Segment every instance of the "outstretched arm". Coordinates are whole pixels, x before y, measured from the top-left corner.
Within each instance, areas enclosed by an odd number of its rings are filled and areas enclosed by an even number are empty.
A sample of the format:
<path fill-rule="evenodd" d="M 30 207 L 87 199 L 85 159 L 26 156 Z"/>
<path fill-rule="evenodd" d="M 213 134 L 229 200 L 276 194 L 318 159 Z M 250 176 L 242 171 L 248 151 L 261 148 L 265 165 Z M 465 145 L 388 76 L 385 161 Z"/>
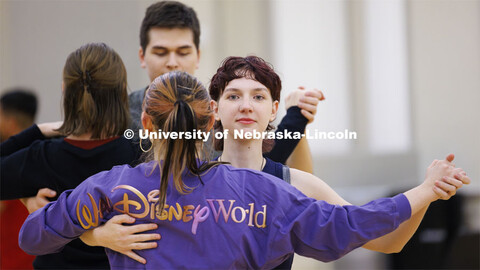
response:
<path fill-rule="evenodd" d="M 10 137 L 9 139 L 4 142 L 0 144 L 0 156 L 4 157 L 12 154 L 18 151 L 31 145 L 34 141 L 38 140 L 42 140 L 61 135 L 54 130 L 59 128 L 63 122 L 48 122 L 50 123 L 37 124 L 39 125 L 34 124 L 20 133 Z"/>
<path fill-rule="evenodd" d="M 428 200 L 433 199 L 448 199 L 455 194 L 456 189 L 460 188 L 464 184 L 470 183 L 470 180 L 462 169 L 455 169 L 450 162 L 453 161 L 453 155 L 449 155 L 445 161 L 436 161 L 428 168 L 426 179 L 422 185 L 407 192 L 405 194 L 412 202 L 412 217 L 408 220 L 400 225 L 398 229 L 386 235 L 371 241 L 362 247 L 372 250 L 385 253 L 399 252 L 412 236 L 418 227 L 430 203 Z M 342 198 L 322 180 L 312 175 L 297 170 L 291 169 L 292 181 L 291 183 L 301 191 L 308 196 L 320 200 L 324 200 L 333 204 L 346 205 L 350 204 Z M 416 198 L 423 198 L 416 202 Z"/>
<path fill-rule="evenodd" d="M 393 232 L 371 241 L 365 245 L 363 247 L 368 249 L 385 253 L 396 253 L 400 252 L 416 231 L 422 220 L 428 208 L 429 204 L 421 209 L 415 214 L 412 213 L 412 217 Z M 447 164 L 453 161 L 453 155 L 449 155 L 442 163 L 444 164 L 440 166 L 449 166 L 450 171 L 448 176 L 443 176 L 436 180 L 433 189 L 439 199 L 447 200 L 455 194 L 457 189 L 461 188 L 465 184 L 470 184 L 470 179 L 462 169 L 454 169 L 452 164 Z M 438 170 L 438 168 L 432 168 L 435 162 L 429 167 L 429 170 Z M 427 172 L 427 176 L 432 174 Z M 406 193 L 412 192 L 411 190 Z"/>

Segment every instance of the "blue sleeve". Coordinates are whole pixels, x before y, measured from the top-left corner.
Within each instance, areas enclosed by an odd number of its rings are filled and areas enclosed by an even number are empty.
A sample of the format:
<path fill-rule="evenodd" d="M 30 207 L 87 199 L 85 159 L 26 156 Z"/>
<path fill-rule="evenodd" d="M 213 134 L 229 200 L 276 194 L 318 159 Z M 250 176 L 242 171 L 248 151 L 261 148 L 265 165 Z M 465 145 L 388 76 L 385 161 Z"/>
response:
<path fill-rule="evenodd" d="M 68 190 L 62 193 L 57 201 L 51 202 L 42 208 L 29 215 L 25 221 L 20 231 L 19 238 L 19 246 L 27 253 L 33 255 L 44 255 L 61 251 L 66 244 L 78 237 L 87 230 L 99 226 L 105 222 L 105 218 L 112 210 L 110 200 L 107 195 L 110 190 L 110 186 L 105 180 L 110 177 L 108 172 L 102 172 L 89 178 L 73 190 Z"/>
<path fill-rule="evenodd" d="M 32 144 L 36 140 L 42 140 L 47 139 L 41 132 L 36 124 L 35 124 L 30 127 L 26 129 L 18 134 L 11 137 L 4 142 L 0 144 L 0 156 L 3 157 L 10 155 Z"/>
<path fill-rule="evenodd" d="M 279 229 L 276 236 L 278 245 L 292 248 L 296 253 L 325 262 L 336 260 L 356 248 L 360 247 L 369 241 L 382 236 L 395 230 L 401 223 L 410 218 L 411 210 L 408 200 L 404 195 L 400 194 L 392 198 L 383 198 L 375 200 L 362 206 L 355 206 L 351 205 L 345 206 L 331 205 L 323 201 L 308 202 L 306 207 L 302 209 L 299 205 L 305 204 L 301 198 L 292 204 L 303 210 L 296 212 L 293 207 L 285 214 L 288 221 L 284 224 L 278 223 Z"/>
<path fill-rule="evenodd" d="M 301 113 L 301 109 L 297 106 L 293 106 L 288 109 L 286 114 L 278 126 L 276 132 L 281 132 L 283 133 L 285 129 L 289 132 L 300 132 L 302 135 L 304 132 L 308 121 Z M 285 164 L 288 158 L 294 150 L 300 140 L 301 139 L 276 139 L 273 149 L 268 153 L 264 154 L 264 156 L 270 158 L 271 160 Z"/>

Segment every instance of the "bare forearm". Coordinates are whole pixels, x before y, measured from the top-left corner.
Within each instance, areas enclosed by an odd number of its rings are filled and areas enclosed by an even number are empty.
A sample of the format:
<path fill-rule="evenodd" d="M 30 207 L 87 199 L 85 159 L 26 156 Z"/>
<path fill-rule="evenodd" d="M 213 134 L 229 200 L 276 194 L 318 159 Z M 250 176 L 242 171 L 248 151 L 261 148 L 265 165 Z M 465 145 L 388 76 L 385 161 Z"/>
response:
<path fill-rule="evenodd" d="M 309 146 L 307 141 L 306 138 L 302 138 L 299 142 L 295 149 L 288 159 L 286 163 L 289 167 L 297 169 L 305 172 L 312 173 L 313 173 L 313 165 L 312 158 Z"/>
<path fill-rule="evenodd" d="M 404 193 L 410 203 L 411 211 L 411 218 L 403 223 L 393 232 L 377 239 L 371 241 L 362 247 L 372 250 L 385 253 L 392 253 L 399 252 L 412 236 L 418 227 L 430 203 L 438 199 L 431 186 L 424 184 L 423 184 L 411 189 Z"/>
<path fill-rule="evenodd" d="M 420 185 L 405 192 L 404 194 L 410 202 L 411 210 L 412 217 L 430 205 L 430 203 L 435 201 L 439 198 L 433 191 L 432 187 L 424 183 Z"/>
<path fill-rule="evenodd" d="M 416 187 L 411 189 L 404 193 L 409 201 L 411 208 L 411 218 L 403 223 L 394 231 L 384 236 L 371 241 L 362 247 L 372 250 L 385 253 L 393 253 L 400 252 L 416 231 L 427 210 L 430 203 L 438 199 L 437 195 L 433 191 L 432 187 L 424 183 Z"/>
<path fill-rule="evenodd" d="M 414 215 L 408 220 L 403 223 L 394 231 L 388 234 L 367 243 L 363 247 L 367 249 L 384 253 L 397 253 L 401 251 L 406 244 L 411 238 L 418 228 L 429 206 L 426 206 Z"/>
<path fill-rule="evenodd" d="M 91 230 L 89 230 L 83 233 L 80 237 L 81 240 L 86 244 L 90 246 L 99 246 L 99 244 L 97 243 L 95 235 L 94 236 L 95 229 Z"/>

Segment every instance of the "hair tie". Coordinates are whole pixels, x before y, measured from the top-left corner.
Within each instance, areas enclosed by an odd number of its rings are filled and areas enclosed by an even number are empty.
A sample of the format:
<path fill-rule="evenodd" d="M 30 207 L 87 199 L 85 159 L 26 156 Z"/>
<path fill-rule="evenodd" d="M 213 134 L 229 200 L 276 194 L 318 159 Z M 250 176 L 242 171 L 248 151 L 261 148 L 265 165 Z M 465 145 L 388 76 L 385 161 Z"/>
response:
<path fill-rule="evenodd" d="M 86 78 L 88 83 L 90 83 L 92 79 L 89 71 L 87 70 L 85 71 L 86 75 Z"/>
<path fill-rule="evenodd" d="M 90 90 L 91 76 L 88 70 L 84 71 L 86 72 L 80 72 L 81 74 L 82 79 L 82 83 L 84 87 L 84 91 L 91 93 Z"/>
<path fill-rule="evenodd" d="M 178 103 L 178 105 L 183 104 L 185 105 L 185 101 L 181 100 L 177 100 L 174 104 L 175 107 Z"/>

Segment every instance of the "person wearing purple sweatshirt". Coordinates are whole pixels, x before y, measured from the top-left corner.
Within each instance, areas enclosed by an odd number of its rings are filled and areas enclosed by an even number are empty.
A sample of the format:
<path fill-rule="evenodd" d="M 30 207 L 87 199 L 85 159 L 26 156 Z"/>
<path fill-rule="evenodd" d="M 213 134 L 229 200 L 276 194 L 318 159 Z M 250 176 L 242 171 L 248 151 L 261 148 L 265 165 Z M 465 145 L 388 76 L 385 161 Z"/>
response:
<path fill-rule="evenodd" d="M 362 206 L 344 205 L 334 205 L 309 198 L 287 183 L 270 175 L 249 169 L 237 168 L 217 162 L 202 161 L 202 138 L 192 138 L 193 133 L 209 131 L 214 122 L 208 92 L 195 78 L 183 72 L 172 72 L 161 76 L 154 80 L 146 92 L 142 122 L 145 129 L 171 134 L 168 138 L 160 139 L 150 138 L 152 143 L 151 160 L 133 168 L 128 165 L 118 166 L 89 178 L 73 190 L 64 192 L 56 202 L 52 202 L 30 215 L 22 228 L 19 241 L 22 248 L 30 254 L 42 254 L 60 251 L 64 245 L 88 230 L 97 227 L 116 215 L 126 213 L 136 219 L 135 224 L 158 223 L 156 232 L 162 235 L 161 248 L 138 251 L 139 255 L 147 259 L 147 264 L 142 264 L 112 250 L 106 250 L 112 269 L 205 268 L 271 268 L 282 262 L 294 252 L 324 261 L 335 260 L 371 240 L 393 231 L 403 222 L 437 199 L 452 196 L 463 183 L 469 183 L 470 179 L 464 174 L 458 175 L 458 171 L 448 160 L 434 161 L 427 171 L 426 179 L 421 185 L 394 197 L 375 200 Z M 271 115 L 256 113 L 259 117 L 255 125 L 267 123 Z M 437 190 L 439 181 L 448 192 L 445 196 Z M 268 102 L 268 89 L 259 87 L 255 90 L 264 93 Z"/>
<path fill-rule="evenodd" d="M 280 78 L 271 65 L 259 57 L 253 56 L 245 57 L 229 57 L 225 59 L 211 80 L 209 88 L 209 93 L 212 100 L 210 104 L 215 116 L 215 132 L 230 131 L 230 135 L 214 140 L 215 150 L 223 151 L 218 160 L 229 163 L 234 167 L 258 170 L 277 177 L 292 185 L 307 196 L 317 200 L 323 200 L 331 204 L 350 205 L 350 203 L 337 194 L 329 185 L 314 175 L 291 168 L 263 156 L 264 151 L 271 145 L 265 140 L 250 138 L 239 139 L 234 137 L 235 130 L 247 132 L 253 129 L 261 132 L 271 129 L 270 125 L 275 116 L 282 89 Z M 119 215 L 105 224 L 83 234 L 81 240 L 92 246 L 103 246 L 124 254 L 142 263 L 147 261 L 134 251 L 158 247 L 155 241 L 161 236 L 153 232 L 146 232 L 157 227 L 155 223 L 127 226 L 135 221 L 129 215 Z M 386 254 L 400 252 L 416 231 L 429 205 L 427 205 L 393 232 L 368 242 L 361 247 Z M 293 255 L 276 267 L 280 269 L 290 269 L 294 259 Z M 286 98 L 286 106 L 289 111 L 297 108 L 291 108 L 297 100 Z M 444 192 L 450 191 L 439 182 L 435 187 Z M 446 160 L 451 162 L 454 156 L 448 156 Z M 463 170 L 457 168 L 457 173 L 461 174 Z M 442 194 L 447 199 L 449 194 Z M 298 109 L 295 114 L 301 115 Z M 161 240 L 158 244 L 162 245 Z"/>

